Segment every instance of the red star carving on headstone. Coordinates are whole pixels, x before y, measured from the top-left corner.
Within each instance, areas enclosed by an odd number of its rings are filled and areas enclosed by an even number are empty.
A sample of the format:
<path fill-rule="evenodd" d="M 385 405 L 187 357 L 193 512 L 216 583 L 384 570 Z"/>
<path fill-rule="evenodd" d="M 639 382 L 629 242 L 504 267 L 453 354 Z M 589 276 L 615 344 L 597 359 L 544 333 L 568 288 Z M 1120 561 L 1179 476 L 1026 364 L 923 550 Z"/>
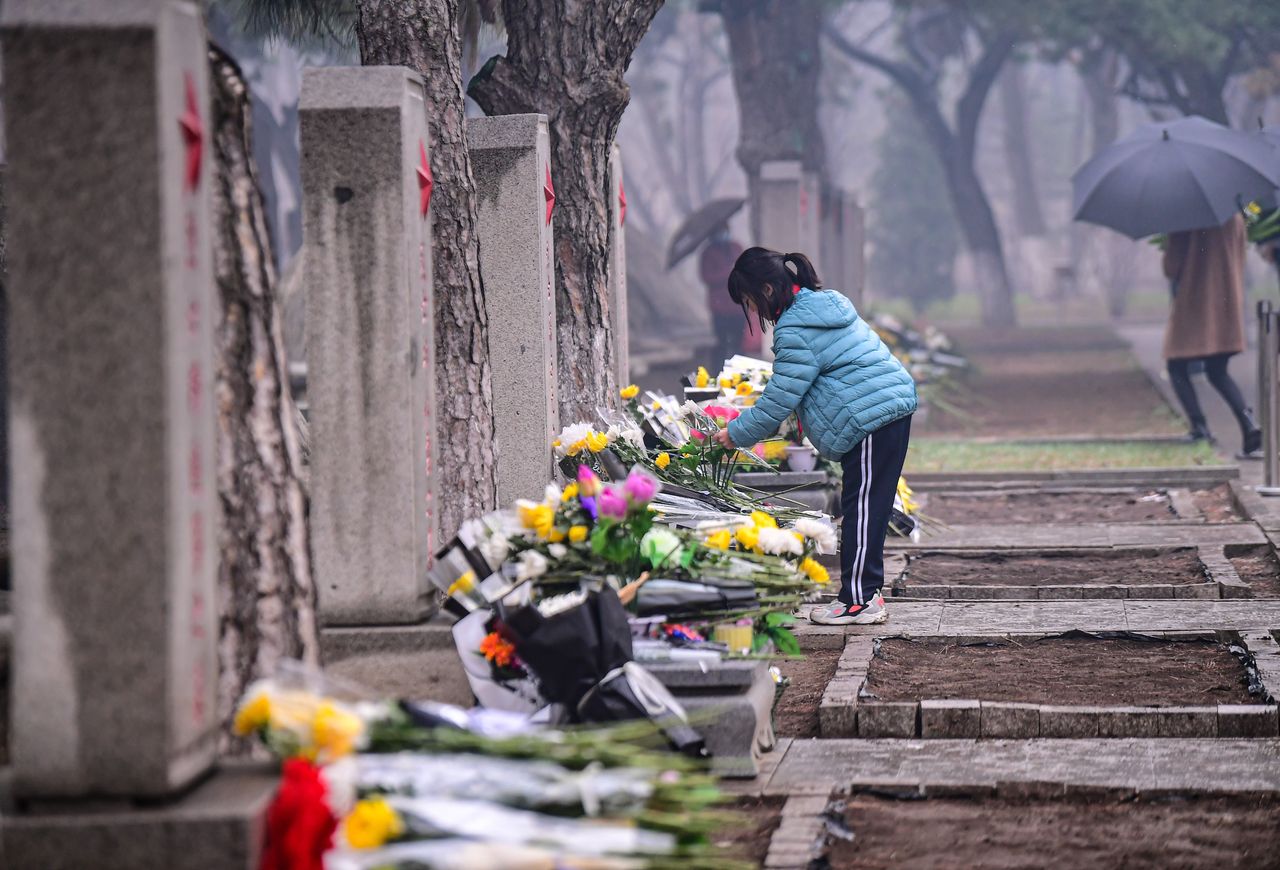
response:
<path fill-rule="evenodd" d="M 185 145 L 186 168 L 185 175 L 185 186 L 188 191 L 194 191 L 198 186 L 200 178 L 203 146 L 204 130 L 200 115 L 193 74 L 188 71 L 185 75 L 185 110 L 178 120 Z"/>
<path fill-rule="evenodd" d="M 420 165 L 415 169 L 420 193 L 420 215 L 425 218 L 428 212 L 433 189 L 433 178 L 424 143 L 420 138 Z"/>
<path fill-rule="evenodd" d="M 546 202 L 546 224 L 550 225 L 556 198 L 549 167 L 549 163 L 546 168 L 546 179 L 544 185 L 544 198 Z"/>
<path fill-rule="evenodd" d="M 624 226 L 626 216 L 627 206 L 627 202 L 625 194 L 625 188 L 623 180 L 619 178 L 619 224 Z"/>

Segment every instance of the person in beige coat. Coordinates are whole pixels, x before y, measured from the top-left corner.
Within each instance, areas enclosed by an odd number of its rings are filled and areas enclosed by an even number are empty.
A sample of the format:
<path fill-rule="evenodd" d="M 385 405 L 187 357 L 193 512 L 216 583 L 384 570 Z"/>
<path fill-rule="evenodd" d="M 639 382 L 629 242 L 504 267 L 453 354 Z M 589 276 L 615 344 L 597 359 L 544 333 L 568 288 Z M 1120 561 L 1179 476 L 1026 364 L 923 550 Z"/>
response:
<path fill-rule="evenodd" d="M 1261 432 L 1228 369 L 1229 358 L 1245 349 L 1243 318 L 1243 275 L 1247 236 L 1243 220 L 1238 214 L 1220 227 L 1172 233 L 1168 236 L 1163 259 L 1164 274 L 1170 280 L 1173 300 L 1163 346 L 1170 380 L 1190 423 L 1189 439 L 1213 441 L 1190 377 L 1193 364 L 1202 363 L 1208 380 L 1230 407 L 1242 432 L 1242 456 L 1256 455 L 1261 447 Z"/>

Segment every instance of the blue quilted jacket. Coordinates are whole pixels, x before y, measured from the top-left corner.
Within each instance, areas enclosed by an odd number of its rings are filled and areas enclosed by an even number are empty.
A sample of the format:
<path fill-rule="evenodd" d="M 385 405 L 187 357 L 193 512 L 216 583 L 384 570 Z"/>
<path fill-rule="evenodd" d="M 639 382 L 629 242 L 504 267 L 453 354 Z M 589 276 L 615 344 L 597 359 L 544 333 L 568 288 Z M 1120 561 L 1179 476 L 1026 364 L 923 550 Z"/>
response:
<path fill-rule="evenodd" d="M 773 434 L 792 411 L 797 413 L 805 434 L 823 456 L 839 460 L 870 433 L 915 412 L 918 404 L 914 380 L 866 322 L 860 318 L 850 301 L 840 292 L 802 289 L 775 325 L 773 343 L 774 360 L 773 375 L 756 403 L 729 424 L 729 433 L 735 445 L 750 446 Z"/>

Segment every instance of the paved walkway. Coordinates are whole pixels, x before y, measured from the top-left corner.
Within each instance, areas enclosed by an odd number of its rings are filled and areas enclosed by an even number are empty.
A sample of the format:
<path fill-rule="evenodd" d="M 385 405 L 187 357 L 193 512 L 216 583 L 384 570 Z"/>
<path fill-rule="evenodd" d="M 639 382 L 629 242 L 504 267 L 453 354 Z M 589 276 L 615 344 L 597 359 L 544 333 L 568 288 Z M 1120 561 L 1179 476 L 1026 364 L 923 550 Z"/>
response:
<path fill-rule="evenodd" d="M 904 538 L 892 538 L 886 543 L 889 550 L 950 549 L 991 550 L 1022 548 L 1079 548 L 1181 546 L 1234 544 L 1265 544 L 1267 539 L 1261 530 L 1252 523 L 1211 524 L 1201 522 L 1175 523 L 1166 522 L 1146 524 L 1056 524 L 953 525 L 924 536 L 917 543 Z"/>
<path fill-rule="evenodd" d="M 836 739 L 832 740 L 791 740 L 780 746 L 781 758 L 773 770 L 755 781 L 753 790 L 767 795 L 825 795 L 837 789 L 880 789 L 932 792 L 992 789 L 1025 795 L 1033 785 L 1042 793 L 1096 792 L 1103 789 L 1125 792 L 1280 792 L 1280 739 L 1190 739 L 870 740 Z"/>
<path fill-rule="evenodd" d="M 1077 629 L 1087 631 L 1153 631 L 1269 629 L 1280 625 L 1280 599 L 1195 600 L 1191 599 L 1155 600 L 1095 599 L 1055 601 L 967 601 L 887 602 L 891 619 L 886 624 L 869 626 L 815 626 L 802 621 L 796 631 L 803 637 L 828 635 L 845 636 L 898 634 L 950 636 L 1014 632 L 1031 633 L 1054 633 Z M 808 606 L 800 608 L 807 619 Z"/>

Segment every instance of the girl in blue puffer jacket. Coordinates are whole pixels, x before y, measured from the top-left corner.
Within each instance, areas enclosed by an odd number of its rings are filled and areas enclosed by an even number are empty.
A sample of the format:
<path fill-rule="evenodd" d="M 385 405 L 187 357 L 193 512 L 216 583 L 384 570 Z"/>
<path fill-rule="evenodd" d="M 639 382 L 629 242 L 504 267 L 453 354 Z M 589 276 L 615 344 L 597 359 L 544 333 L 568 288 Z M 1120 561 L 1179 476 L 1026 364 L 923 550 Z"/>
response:
<path fill-rule="evenodd" d="M 790 413 L 796 413 L 806 435 L 823 456 L 840 461 L 843 467 L 841 562 L 841 588 L 836 602 L 812 610 L 811 621 L 830 625 L 878 623 L 888 619 L 881 592 L 884 580 L 883 549 L 898 483 L 908 447 L 911 416 L 918 406 L 914 380 L 842 293 L 822 289 L 811 262 L 802 254 L 784 254 L 755 246 L 741 253 L 728 280 L 728 295 L 743 308 L 749 323 L 753 312 L 762 330 L 773 323 L 774 373 L 756 403 L 715 436 L 724 447 L 749 447 L 775 432 Z"/>

